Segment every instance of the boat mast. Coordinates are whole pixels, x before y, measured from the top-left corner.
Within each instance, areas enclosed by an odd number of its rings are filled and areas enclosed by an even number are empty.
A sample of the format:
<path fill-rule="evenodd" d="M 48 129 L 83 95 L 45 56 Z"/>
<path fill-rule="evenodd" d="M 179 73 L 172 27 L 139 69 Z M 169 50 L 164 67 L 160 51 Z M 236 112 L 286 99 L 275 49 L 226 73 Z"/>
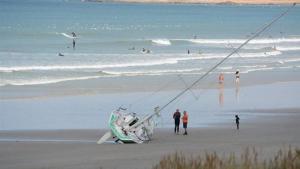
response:
<path fill-rule="evenodd" d="M 204 74 L 198 79 L 189 86 L 184 90 L 179 93 L 167 103 L 163 106 L 155 111 L 158 113 L 162 111 L 164 109 L 170 104 L 185 93 L 189 90 L 190 90 L 198 83 L 204 78 L 211 72 L 215 69 L 231 56 L 236 53 L 250 41 L 254 39 L 258 36 L 273 24 L 278 21 L 278 20 L 289 12 L 296 4 L 297 3 L 292 3 L 294 4 L 277 17 L 260 29 L 259 29 L 248 39 L 237 48 L 228 55 L 215 65 L 211 68 Z"/>

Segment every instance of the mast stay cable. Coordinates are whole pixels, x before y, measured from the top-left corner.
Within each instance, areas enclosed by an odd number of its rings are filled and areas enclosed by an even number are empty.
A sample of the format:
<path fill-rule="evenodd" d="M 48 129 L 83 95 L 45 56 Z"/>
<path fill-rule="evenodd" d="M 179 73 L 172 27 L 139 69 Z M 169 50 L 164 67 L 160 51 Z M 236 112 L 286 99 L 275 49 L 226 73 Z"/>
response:
<path fill-rule="evenodd" d="M 179 93 L 167 103 L 160 108 L 156 109 L 156 113 L 158 113 L 165 109 L 166 107 L 181 96 L 192 88 L 203 79 L 211 72 L 215 69 L 231 56 L 236 53 L 250 41 L 254 39 L 258 36 L 268 28 L 282 17 L 288 13 L 296 4 L 297 3 L 293 3 L 293 5 L 285 11 L 275 18 L 269 23 L 265 26 L 260 29 L 259 29 L 248 39 L 237 48 L 224 58 L 214 66 L 211 68 L 204 74 L 198 79 L 189 86 L 184 90 Z"/>

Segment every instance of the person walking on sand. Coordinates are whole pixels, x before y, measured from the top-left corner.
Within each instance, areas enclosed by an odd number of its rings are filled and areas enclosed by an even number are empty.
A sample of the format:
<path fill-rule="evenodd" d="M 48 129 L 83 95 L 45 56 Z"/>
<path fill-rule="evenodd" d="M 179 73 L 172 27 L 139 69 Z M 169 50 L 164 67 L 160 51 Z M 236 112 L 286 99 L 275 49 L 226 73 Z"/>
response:
<path fill-rule="evenodd" d="M 188 115 L 186 111 L 185 112 L 184 110 L 182 119 L 183 123 L 183 127 L 185 131 L 183 135 L 187 135 L 188 134 L 187 131 L 188 117 Z"/>
<path fill-rule="evenodd" d="M 178 135 L 179 131 L 179 127 L 180 123 L 181 112 L 180 114 L 179 109 L 176 109 L 176 112 L 174 112 L 173 117 L 175 124 L 174 133 L 176 134 L 177 133 Z"/>
<path fill-rule="evenodd" d="M 239 130 L 239 121 L 240 119 L 238 115 L 235 115 L 235 119 L 237 130 Z"/>

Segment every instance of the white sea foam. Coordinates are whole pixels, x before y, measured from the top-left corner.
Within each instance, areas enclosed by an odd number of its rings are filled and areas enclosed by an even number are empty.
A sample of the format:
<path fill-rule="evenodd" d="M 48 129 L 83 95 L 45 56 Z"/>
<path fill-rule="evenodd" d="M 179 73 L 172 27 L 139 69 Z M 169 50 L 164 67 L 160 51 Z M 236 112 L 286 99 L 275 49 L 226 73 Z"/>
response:
<path fill-rule="evenodd" d="M 103 73 L 105 73 L 113 75 L 124 75 L 128 76 L 145 75 L 154 75 L 171 74 L 182 74 L 187 73 L 198 72 L 202 70 L 202 68 L 194 68 L 192 69 L 173 69 L 157 70 L 153 70 L 135 71 L 103 71 Z"/>
<path fill-rule="evenodd" d="M 159 45 L 164 45 L 168 46 L 172 44 L 171 43 L 170 40 L 166 39 L 154 39 L 150 41 L 153 41 L 151 42 Z"/>
<path fill-rule="evenodd" d="M 223 70 L 230 70 L 234 67 L 230 66 L 226 66 L 228 67 L 219 67 L 216 69 Z"/>
<path fill-rule="evenodd" d="M 300 46 L 288 46 L 290 47 L 286 46 L 277 46 L 276 49 L 282 51 L 291 51 L 300 50 Z"/>
<path fill-rule="evenodd" d="M 137 67 L 141 67 L 161 65 L 176 64 L 180 61 L 196 60 L 209 59 L 224 58 L 229 54 L 221 53 L 209 53 L 207 54 L 192 54 L 188 56 L 185 54 L 181 54 L 173 55 L 177 57 L 172 57 L 172 55 L 163 55 L 159 54 L 155 55 L 151 55 L 148 57 L 152 57 L 156 59 L 151 60 L 147 59 L 148 60 L 138 60 L 133 62 L 121 63 L 114 63 L 108 64 L 95 63 L 77 64 L 71 65 L 43 65 L 21 66 L 11 66 L 13 67 L 5 66 L 0 66 L 0 72 L 5 73 L 21 71 L 35 71 L 68 70 L 93 69 L 101 70 L 107 68 L 116 68 Z M 230 57 L 235 58 L 240 57 L 244 58 L 263 57 L 267 57 L 279 55 L 282 53 L 279 51 L 272 51 L 270 52 L 248 53 L 239 53 L 239 55 L 236 54 Z"/>
<path fill-rule="evenodd" d="M 229 58 L 237 58 L 239 57 L 244 58 L 248 58 L 263 57 L 267 57 L 274 56 L 282 54 L 280 51 L 272 51 L 270 52 L 266 52 L 250 53 L 244 53 L 234 54 Z M 206 59 L 223 58 L 225 57 L 229 54 L 221 54 L 213 53 L 211 54 L 203 54 L 200 56 L 202 59 Z"/>
<path fill-rule="evenodd" d="M 247 65 L 245 66 L 239 66 L 242 68 L 264 68 L 268 66 L 266 65 L 253 65 L 249 66 L 251 65 Z"/>
<path fill-rule="evenodd" d="M 291 59 L 279 60 L 278 62 L 281 64 L 293 62 L 300 62 L 300 58 L 295 58 L 297 59 Z"/>
<path fill-rule="evenodd" d="M 26 71 L 45 70 L 67 70 L 86 69 L 95 69 L 114 68 L 130 67 L 145 66 L 150 66 L 166 64 L 176 64 L 178 60 L 174 59 L 166 59 L 164 60 L 157 60 L 146 62 L 138 62 L 118 64 L 106 64 L 80 65 L 59 65 L 47 66 L 49 65 L 41 66 L 26 66 L 6 67 L 0 67 L 0 72 L 4 72 L 21 71 Z"/>
<path fill-rule="evenodd" d="M 206 44 L 240 44 L 244 43 L 247 39 L 173 39 L 176 40 L 181 40 L 188 41 L 193 43 Z M 293 42 L 300 42 L 300 38 L 278 38 L 276 39 L 255 39 L 250 41 L 249 44 L 272 44 L 276 43 Z"/>
<path fill-rule="evenodd" d="M 0 86 L 12 85 L 19 86 L 30 85 L 34 85 L 49 84 L 62 82 L 66 81 L 83 80 L 94 79 L 102 77 L 103 76 L 84 76 L 86 77 L 81 77 L 63 78 L 57 78 L 49 79 L 51 78 L 35 79 L 29 79 L 31 80 L 24 79 L 6 80 L 1 80 L 0 82 Z"/>
<path fill-rule="evenodd" d="M 261 71 L 272 70 L 275 68 L 271 67 L 263 67 L 261 68 L 255 68 L 246 70 L 245 73 L 256 71 Z"/>

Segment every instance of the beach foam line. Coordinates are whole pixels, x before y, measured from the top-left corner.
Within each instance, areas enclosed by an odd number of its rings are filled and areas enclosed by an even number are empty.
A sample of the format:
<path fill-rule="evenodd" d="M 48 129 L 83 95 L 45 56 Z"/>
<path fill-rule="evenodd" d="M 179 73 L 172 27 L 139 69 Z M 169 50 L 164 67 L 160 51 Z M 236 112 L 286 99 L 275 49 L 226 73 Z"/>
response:
<path fill-rule="evenodd" d="M 97 69 L 114 68 L 137 67 L 155 66 L 158 65 L 176 64 L 180 61 L 196 60 L 209 59 L 214 59 L 223 58 L 227 56 L 227 53 L 210 53 L 208 54 L 192 54 L 188 56 L 186 55 L 188 54 L 181 54 L 177 55 L 177 57 L 162 59 L 164 58 L 159 58 L 152 60 L 140 60 L 133 62 L 129 63 L 103 64 L 95 64 L 71 65 L 44 65 L 22 66 L 17 66 L 9 67 L 1 66 L 0 68 L 0 72 L 4 73 L 8 73 L 20 71 L 37 71 L 64 70 L 68 70 L 91 69 Z M 271 52 L 249 53 L 239 53 L 239 55 L 235 54 L 230 58 L 236 58 L 240 57 L 244 58 L 265 57 L 280 55 L 282 53 L 279 51 L 271 51 Z M 159 55 L 152 55 L 155 56 L 163 57 L 166 56 L 172 56 L 170 55 L 161 55 L 157 54 Z M 151 56 L 150 54 L 149 57 Z"/>
<path fill-rule="evenodd" d="M 247 39 L 171 39 L 171 41 L 186 41 L 194 43 L 203 44 L 240 44 L 244 43 Z M 300 42 L 300 38 L 285 38 L 269 39 L 266 38 L 262 39 L 256 39 L 252 40 L 247 44 L 268 44 L 281 43 L 292 42 L 290 43 Z"/>
<path fill-rule="evenodd" d="M 286 63 L 295 62 L 300 62 L 300 59 L 296 58 L 297 59 L 291 59 L 279 60 L 278 63 L 282 64 Z"/>
<path fill-rule="evenodd" d="M 63 65 L 43 66 L 26 66 L 6 67 L 0 67 L 0 72 L 5 72 L 24 71 L 34 71 L 53 70 L 68 70 L 87 69 L 95 69 L 114 68 L 134 67 L 145 66 L 151 66 L 167 64 L 176 64 L 178 60 L 174 59 L 166 59 L 164 60 L 158 60 L 147 62 L 143 61 L 131 63 L 117 64 L 112 64 L 86 65 Z"/>
<path fill-rule="evenodd" d="M 250 58 L 267 57 L 280 55 L 283 54 L 279 51 L 271 51 L 269 52 L 250 53 L 241 53 L 232 55 L 230 58 L 239 58 L 237 57 L 246 58 Z M 203 54 L 198 57 L 201 57 L 203 59 L 208 59 L 223 58 L 227 56 L 229 54 Z"/>
<path fill-rule="evenodd" d="M 158 45 L 170 46 L 171 44 L 170 40 L 166 39 L 152 39 L 151 42 Z"/>
<path fill-rule="evenodd" d="M 277 46 L 276 49 L 282 51 L 293 51 L 300 50 L 300 47 L 298 46 L 288 46 L 290 47 L 286 46 Z"/>
<path fill-rule="evenodd" d="M 96 79 L 104 76 L 87 76 L 83 77 L 79 77 L 69 78 L 49 79 L 45 79 L 29 80 L 20 79 L 12 80 L 1 80 L 0 85 L 1 86 L 13 85 L 16 86 L 34 85 L 49 84 L 57 83 L 67 81 L 81 80 Z"/>
<path fill-rule="evenodd" d="M 261 68 L 256 68 L 245 70 L 246 71 L 243 73 L 247 73 L 255 71 L 263 71 L 272 70 L 275 68 L 273 67 L 263 67 Z"/>
<path fill-rule="evenodd" d="M 147 75 L 155 75 L 172 74 L 182 74 L 187 73 L 198 72 L 204 69 L 200 68 L 194 68 L 192 69 L 174 69 L 160 70 L 156 70 L 134 71 L 102 71 L 105 73 L 113 75 L 121 75 L 130 76 Z"/>
<path fill-rule="evenodd" d="M 223 66 L 219 67 L 216 69 L 221 70 L 230 70 L 234 68 L 231 66 L 226 66 L 222 67 Z"/>

